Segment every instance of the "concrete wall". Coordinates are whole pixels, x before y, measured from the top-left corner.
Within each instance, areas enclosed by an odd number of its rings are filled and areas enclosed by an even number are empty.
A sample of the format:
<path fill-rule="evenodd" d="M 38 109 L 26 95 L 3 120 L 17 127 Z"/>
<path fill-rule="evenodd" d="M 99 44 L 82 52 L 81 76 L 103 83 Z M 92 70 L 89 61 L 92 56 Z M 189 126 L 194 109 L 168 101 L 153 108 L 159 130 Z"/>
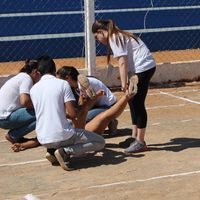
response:
<path fill-rule="evenodd" d="M 151 81 L 151 83 L 158 84 L 167 83 L 167 82 L 188 81 L 200 81 L 200 61 L 195 61 L 197 62 L 173 63 L 168 63 L 158 64 L 157 67 L 156 71 Z M 96 75 L 96 77 L 102 81 L 109 87 L 116 87 L 121 85 L 119 75 L 119 71 L 118 67 L 113 67 L 111 71 L 113 72 L 109 75 L 108 72 L 107 68 L 97 68 Z M 0 79 L 0 87 L 10 78 L 14 76 L 12 75 L 8 76 L 1 76 Z M 86 75 L 87 71 L 83 70 L 79 70 L 80 72 Z"/>
<path fill-rule="evenodd" d="M 158 64 L 157 67 L 156 71 L 151 81 L 151 83 L 155 83 L 155 84 L 171 82 L 184 81 L 191 81 L 200 80 L 200 61 L 195 61 L 197 62 L 173 63 L 166 63 Z M 112 72 L 113 73 L 109 76 L 107 70 L 108 72 L 107 68 L 97 68 L 96 75 L 96 77 L 103 81 L 107 86 L 112 87 L 120 86 L 119 70 L 118 67 L 113 67 Z M 85 73 L 86 75 L 86 71 L 81 71 L 81 73 Z"/>

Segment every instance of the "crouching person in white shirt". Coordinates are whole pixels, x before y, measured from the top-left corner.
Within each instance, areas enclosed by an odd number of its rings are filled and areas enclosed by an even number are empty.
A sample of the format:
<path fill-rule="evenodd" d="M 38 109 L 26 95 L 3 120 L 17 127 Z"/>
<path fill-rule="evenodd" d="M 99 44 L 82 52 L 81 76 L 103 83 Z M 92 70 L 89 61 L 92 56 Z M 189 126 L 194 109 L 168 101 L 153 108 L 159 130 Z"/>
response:
<path fill-rule="evenodd" d="M 31 98 L 34 106 L 36 117 L 36 130 L 38 141 L 44 146 L 48 149 L 57 149 L 52 156 L 56 155 L 55 156 L 57 160 L 61 166 L 64 170 L 71 170 L 70 161 L 70 156 L 79 156 L 88 152 L 98 151 L 103 149 L 105 145 L 105 141 L 103 137 L 92 132 L 81 129 L 72 127 L 67 118 L 71 119 L 75 127 L 79 126 L 79 122 L 77 117 L 77 113 L 74 105 L 75 99 L 69 84 L 65 81 L 55 77 L 56 73 L 56 69 L 54 61 L 48 56 L 43 56 L 38 59 L 38 69 L 42 76 L 39 82 L 35 84 L 32 88 L 30 92 Z"/>
<path fill-rule="evenodd" d="M 9 130 L 5 137 L 8 141 L 12 143 L 11 149 L 16 152 L 27 149 L 27 148 L 31 148 L 39 146 L 39 143 L 36 138 L 27 139 L 23 137 L 34 130 L 36 122 L 35 115 L 32 103 L 29 95 L 31 87 L 39 80 L 40 76 L 37 70 L 38 65 L 36 61 L 32 60 L 27 60 L 24 65 L 21 69 L 19 73 L 10 79 L 1 87 L 0 94 L 0 128 Z"/>

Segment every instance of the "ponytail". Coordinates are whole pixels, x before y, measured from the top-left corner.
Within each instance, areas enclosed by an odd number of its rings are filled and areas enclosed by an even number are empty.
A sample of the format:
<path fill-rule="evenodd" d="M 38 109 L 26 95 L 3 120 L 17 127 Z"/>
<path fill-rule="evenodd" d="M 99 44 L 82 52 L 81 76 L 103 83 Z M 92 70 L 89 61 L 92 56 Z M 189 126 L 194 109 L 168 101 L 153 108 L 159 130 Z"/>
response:
<path fill-rule="evenodd" d="M 38 69 L 38 64 L 36 60 L 34 60 L 26 59 L 25 61 L 25 65 L 21 68 L 19 72 L 24 72 L 28 74 L 30 74 L 34 69 Z"/>
<path fill-rule="evenodd" d="M 139 43 L 138 38 L 139 37 L 129 32 L 124 31 L 118 28 L 114 22 L 110 19 L 106 20 L 96 20 L 93 24 L 92 28 L 92 32 L 93 34 L 97 33 L 99 29 L 102 29 L 108 31 L 108 35 L 107 42 L 108 46 L 107 47 L 107 64 L 111 63 L 110 62 L 111 48 L 109 44 L 109 39 L 113 40 L 112 39 L 114 33 L 116 36 L 116 43 L 118 47 L 120 43 L 123 48 L 125 43 L 126 38 L 131 38 L 135 39 L 137 43 Z M 120 32 L 123 35 L 122 40 L 119 36 Z"/>

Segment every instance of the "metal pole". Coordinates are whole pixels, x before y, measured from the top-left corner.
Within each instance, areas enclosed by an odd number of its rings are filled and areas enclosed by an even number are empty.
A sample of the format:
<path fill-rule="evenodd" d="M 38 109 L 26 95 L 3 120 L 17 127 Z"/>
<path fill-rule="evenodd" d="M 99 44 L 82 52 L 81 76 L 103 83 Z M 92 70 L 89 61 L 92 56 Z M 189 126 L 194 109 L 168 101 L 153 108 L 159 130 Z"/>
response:
<path fill-rule="evenodd" d="M 85 55 L 86 57 L 85 62 L 85 66 L 88 70 L 88 75 L 90 75 L 95 76 L 96 66 L 96 51 L 95 40 L 93 35 L 91 31 L 92 25 L 94 23 L 95 19 L 95 14 L 94 1 L 96 0 L 86 0 L 84 1 L 85 13 Z"/>

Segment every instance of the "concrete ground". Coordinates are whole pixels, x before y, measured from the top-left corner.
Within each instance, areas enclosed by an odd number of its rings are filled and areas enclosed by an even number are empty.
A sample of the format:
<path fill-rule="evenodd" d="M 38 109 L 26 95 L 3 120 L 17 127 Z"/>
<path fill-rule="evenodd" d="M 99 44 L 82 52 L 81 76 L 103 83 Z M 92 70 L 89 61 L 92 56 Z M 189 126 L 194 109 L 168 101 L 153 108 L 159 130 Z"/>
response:
<path fill-rule="evenodd" d="M 77 169 L 71 172 L 65 171 L 59 166 L 51 166 L 45 158 L 45 148 L 41 147 L 27 150 L 17 153 L 12 152 L 10 145 L 4 138 L 5 130 L 0 129 L 0 196 L 0 200 L 24 200 L 26 195 L 31 194 L 41 200 L 103 200 L 131 200 L 135 199 L 140 200 L 155 200 L 166 199 L 175 200 L 179 199 L 186 200 L 200 200 L 200 161 L 199 157 L 200 143 L 200 82 L 193 82 L 191 83 L 181 83 L 160 88 L 151 88 L 148 94 L 146 103 L 148 111 L 148 126 L 146 136 L 146 141 L 148 145 L 149 151 L 127 156 L 123 155 L 123 149 L 118 148 L 118 143 L 131 135 L 131 123 L 129 110 L 128 106 L 118 119 L 119 120 L 118 133 L 116 137 L 110 137 L 106 134 L 104 135 L 106 139 L 106 147 L 103 152 L 85 159 L 75 160 L 74 163 Z M 120 92 L 116 92 L 116 96 L 120 96 Z M 35 133 L 31 133 L 30 137 L 35 135 Z"/>

